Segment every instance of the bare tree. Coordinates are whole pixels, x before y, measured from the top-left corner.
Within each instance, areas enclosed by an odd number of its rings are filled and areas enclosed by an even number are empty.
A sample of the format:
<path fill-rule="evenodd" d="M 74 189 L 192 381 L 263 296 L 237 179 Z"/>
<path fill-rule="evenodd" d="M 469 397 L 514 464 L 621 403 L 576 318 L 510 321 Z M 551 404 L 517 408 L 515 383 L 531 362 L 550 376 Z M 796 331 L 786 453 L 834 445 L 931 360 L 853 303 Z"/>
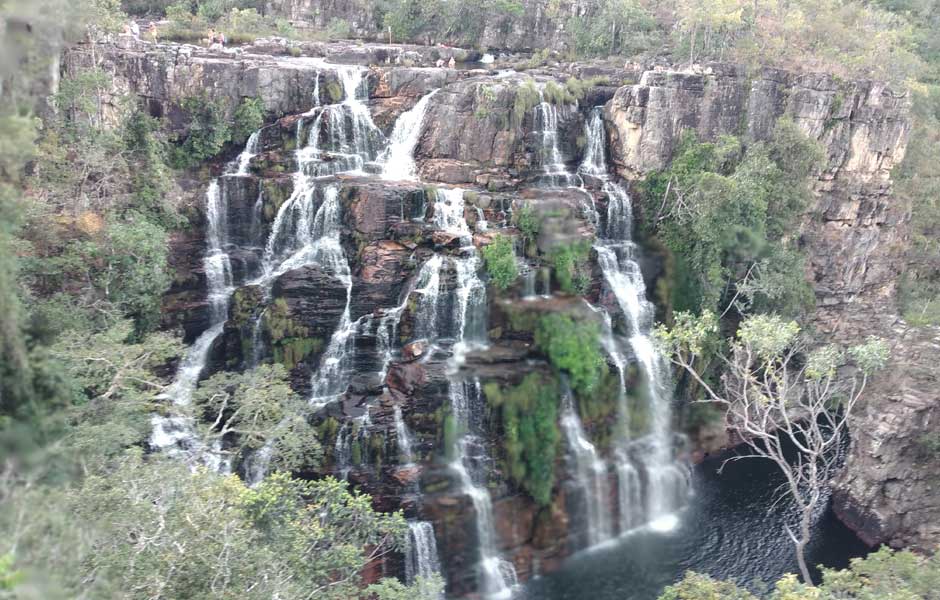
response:
<path fill-rule="evenodd" d="M 849 417 L 864 391 L 870 375 L 887 362 L 888 352 L 886 343 L 874 337 L 845 351 L 832 345 L 812 349 L 795 322 L 786 322 L 776 316 L 752 316 L 742 323 L 726 354 L 717 353 L 723 369 L 719 387 L 710 385 L 700 372 L 702 355 L 714 350 L 719 321 L 712 312 L 698 317 L 685 313 L 678 314 L 672 330 L 661 329 L 658 334 L 673 363 L 688 372 L 704 391 L 708 400 L 725 407 L 727 428 L 749 449 L 747 454 L 735 456 L 724 462 L 756 457 L 772 460 L 785 477 L 778 500 L 788 495 L 793 500 L 799 519 L 797 527 L 785 526 L 794 546 L 804 582 L 812 584 L 804 550 L 811 539 L 814 516 L 828 498 L 829 484 L 841 465 L 840 447 L 847 431 Z"/>

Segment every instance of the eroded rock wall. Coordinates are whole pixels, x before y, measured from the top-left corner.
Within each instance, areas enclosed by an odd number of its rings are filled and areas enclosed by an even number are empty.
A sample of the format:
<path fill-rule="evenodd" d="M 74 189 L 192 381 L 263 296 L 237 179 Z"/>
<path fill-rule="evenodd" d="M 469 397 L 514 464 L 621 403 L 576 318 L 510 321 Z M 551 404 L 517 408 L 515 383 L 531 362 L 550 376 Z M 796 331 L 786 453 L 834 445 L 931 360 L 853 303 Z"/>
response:
<path fill-rule="evenodd" d="M 688 71 L 646 71 L 638 85 L 621 87 L 606 110 L 612 158 L 621 175 L 632 179 L 666 166 L 684 128 L 695 130 L 702 139 L 713 139 L 722 134 L 746 135 L 758 139 L 767 138 L 778 118 L 785 115 L 825 149 L 827 161 L 814 182 L 815 203 L 804 217 L 800 241 L 808 258 L 807 273 L 815 288 L 816 306 L 812 325 L 825 341 L 852 342 L 873 334 L 887 339 L 893 348 L 890 367 L 872 381 L 852 424 L 853 441 L 843 475 L 836 481 L 834 505 L 838 515 L 868 542 L 930 548 L 940 542 L 940 504 L 936 499 L 938 458 L 925 450 L 921 441 L 940 418 L 940 396 L 932 373 L 940 356 L 936 332 L 911 330 L 898 316 L 896 289 L 904 264 L 910 206 L 892 193 L 891 172 L 903 159 L 910 127 L 906 94 L 871 81 L 848 82 L 823 74 L 797 74 L 767 68 L 752 76 L 734 66 L 715 64 Z"/>

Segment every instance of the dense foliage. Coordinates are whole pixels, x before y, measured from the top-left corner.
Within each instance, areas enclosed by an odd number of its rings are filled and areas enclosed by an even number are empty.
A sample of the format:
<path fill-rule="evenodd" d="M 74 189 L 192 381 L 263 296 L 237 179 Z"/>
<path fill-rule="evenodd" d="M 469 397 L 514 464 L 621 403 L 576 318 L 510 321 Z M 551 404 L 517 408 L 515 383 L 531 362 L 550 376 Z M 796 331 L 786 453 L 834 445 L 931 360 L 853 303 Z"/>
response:
<path fill-rule="evenodd" d="M 169 333 L 156 333 L 162 296 L 170 284 L 167 243 L 172 231 L 184 226 L 170 162 L 193 164 L 218 153 L 229 140 L 240 142 L 262 124 L 261 102 L 246 98 L 228 119 L 210 103 L 191 101 L 192 128 L 174 149 L 159 125 L 130 98 L 115 95 L 108 73 L 94 68 L 62 79 L 53 98 L 38 98 L 51 58 L 69 41 L 119 29 L 124 19 L 113 0 L 61 1 L 0 4 L 0 24 L 9 17 L 32 25 L 21 37 L 4 31 L 0 78 L 0 386 L 0 443 L 5 457 L 0 472 L 0 596 L 23 598 L 378 598 L 389 600 L 438 597 L 440 581 L 418 581 L 414 587 L 388 582 L 363 588 L 361 574 L 368 561 L 400 547 L 408 530 L 401 515 L 373 512 L 369 497 L 347 492 L 345 484 L 330 480 L 306 482 L 278 473 L 250 489 L 237 478 L 191 468 L 182 462 L 146 452 L 155 414 L 165 410 L 164 392 L 183 345 Z M 304 418 L 305 404 L 287 387 L 285 369 L 275 364 L 234 376 L 218 375 L 205 381 L 190 408 L 208 439 L 226 437 L 228 453 L 244 453 L 270 443 L 273 470 L 318 464 L 321 446 Z M 42 122 L 30 115 L 47 106 Z"/>
<path fill-rule="evenodd" d="M 564 313 L 546 314 L 539 319 L 535 331 L 535 342 L 540 351 L 546 354 L 554 368 L 568 376 L 572 388 L 576 393 L 586 395 L 591 393 L 600 382 L 606 363 L 601 353 L 599 338 L 599 328 L 597 323 L 574 318 Z"/>
<path fill-rule="evenodd" d="M 823 569 L 823 582 L 817 586 L 810 586 L 799 582 L 793 575 L 787 575 L 777 582 L 774 588 L 765 598 L 772 600 L 923 600 L 935 598 L 940 587 L 940 552 L 929 556 L 923 556 L 907 551 L 894 552 L 886 546 L 864 558 L 853 559 L 849 568 L 841 570 Z M 730 582 L 716 580 L 708 576 L 690 572 L 678 583 L 666 588 L 658 600 L 757 600 L 759 596 Z"/>
<path fill-rule="evenodd" d="M 803 274 L 803 259 L 796 247 L 794 236 L 810 197 L 808 176 L 823 158 L 818 146 L 803 136 L 792 122 L 781 120 L 776 127 L 771 141 L 745 143 L 733 136 L 723 136 L 716 142 L 699 142 L 692 132 L 685 135 L 668 168 L 649 175 L 644 185 L 644 226 L 647 233 L 660 239 L 672 253 L 676 267 L 670 301 L 676 310 L 735 309 L 739 312 L 778 312 L 785 315 L 800 316 L 812 301 L 812 294 Z"/>
<path fill-rule="evenodd" d="M 492 242 L 483 248 L 482 252 L 491 282 L 500 290 L 505 290 L 511 286 L 518 276 L 518 272 L 512 238 L 504 235 L 497 235 Z"/>
<path fill-rule="evenodd" d="M 560 434 L 557 423 L 558 402 L 561 392 L 555 378 L 531 372 L 516 386 L 503 390 L 496 384 L 488 384 L 484 389 L 487 399 L 491 405 L 500 409 L 500 418 L 503 431 L 503 446 L 506 456 L 510 478 L 527 491 L 538 504 L 547 505 L 551 500 L 551 493 L 554 482 L 554 465 Z"/>

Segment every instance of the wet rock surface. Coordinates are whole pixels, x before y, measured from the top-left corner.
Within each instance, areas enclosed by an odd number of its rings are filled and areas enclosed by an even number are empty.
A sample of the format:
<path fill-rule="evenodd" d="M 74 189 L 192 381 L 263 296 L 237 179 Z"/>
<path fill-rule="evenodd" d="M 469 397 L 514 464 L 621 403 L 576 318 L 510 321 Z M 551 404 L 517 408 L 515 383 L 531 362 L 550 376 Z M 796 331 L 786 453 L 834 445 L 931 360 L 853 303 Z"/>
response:
<path fill-rule="evenodd" d="M 432 89 L 441 88 L 431 101 L 414 155 L 423 183 L 386 181 L 374 175 L 345 175 L 328 181 L 338 184 L 343 226 L 341 241 L 352 279 L 350 314 L 357 327 L 355 369 L 347 393 L 312 417 L 326 454 L 324 465 L 306 475 L 344 474 L 384 510 L 403 509 L 408 517 L 433 521 L 449 588 L 455 595 L 474 592 L 477 536 L 472 502 L 460 490 L 446 456 L 451 348 L 417 340 L 421 268 L 433 256 L 443 257 L 439 286 L 444 307 L 453 307 L 457 261 L 466 257 L 468 234 L 435 226 L 435 190 L 464 185 L 463 212 L 478 247 L 492 242 L 494 230 L 517 238 L 521 233 L 509 225 L 514 213 L 527 203 L 545 217 L 546 226 L 532 245 L 545 254 L 558 244 L 591 239 L 603 222 L 607 200 L 596 184 L 585 178 L 586 189 L 546 190 L 538 186 L 540 133 L 531 105 L 520 118 L 512 116 L 519 88 L 530 75 L 499 76 L 496 72 L 396 66 L 393 52 L 368 74 L 369 107 L 378 128 L 388 136 L 397 118 Z M 767 69 L 754 79 L 732 65 L 710 65 L 695 71 L 650 70 L 598 69 L 579 64 L 573 74 L 639 82 L 619 87 L 601 83 L 589 90 L 579 108 L 559 111 L 558 147 L 573 172 L 583 152 L 578 142 L 590 106 L 604 104 L 610 162 L 628 180 L 665 166 L 684 128 L 695 129 L 703 139 L 744 130 L 759 139 L 767 136 L 779 116 L 787 115 L 826 148 L 828 162 L 815 181 L 816 204 L 805 216 L 801 234 L 817 296 L 814 326 L 830 340 L 841 341 L 872 334 L 891 338 L 899 349 L 890 378 L 872 382 L 858 416 L 846 473 L 836 484 L 835 505 L 838 514 L 868 541 L 929 547 L 939 540 L 940 507 L 931 502 L 937 458 L 924 455 L 916 440 L 933 426 L 939 408 L 929 367 L 936 364 L 938 341 L 905 328 L 896 318 L 895 292 L 906 236 L 907 207 L 891 193 L 890 170 L 902 159 L 909 129 L 906 98 L 880 85 Z M 263 55 L 218 56 L 162 47 L 105 51 L 104 65 L 118 76 L 118 84 L 151 102 L 152 111 L 172 118 L 179 99 L 201 88 L 232 103 L 242 96 L 260 95 L 270 116 L 284 117 L 263 131 L 260 152 L 251 162 L 251 176 L 231 184 L 234 233 L 240 241 L 266 238 L 277 209 L 291 195 L 299 117 L 313 108 L 318 69 L 321 94 L 336 77 L 308 58 Z M 284 273 L 273 284 L 269 301 L 247 286 L 215 353 L 214 369 L 242 368 L 250 351 L 254 319 L 278 306 L 261 329 L 261 360 L 290 359 L 292 385 L 304 395 L 346 304 L 346 289 L 336 277 L 314 265 Z M 556 568 L 576 547 L 584 527 L 566 518 L 570 475 L 560 463 L 552 503 L 541 508 L 510 481 L 495 449 L 488 482 L 498 545 L 522 579 Z M 517 385 L 525 374 L 546 369 L 529 329 L 513 327 L 514 308 L 537 314 L 574 308 L 581 300 L 558 293 L 557 282 L 547 279 L 549 297 L 521 300 L 521 281 L 500 299 L 488 298 L 488 351 L 466 355 L 465 369 L 478 375 L 482 384 Z M 190 340 L 206 327 L 205 277 L 201 265 L 205 240 L 197 219 L 195 228 L 174 238 L 171 261 L 178 275 L 165 301 L 167 327 L 183 327 Z M 350 442 L 357 462 L 340 467 L 336 447 L 340 429 L 368 416 Z M 615 301 L 591 259 L 587 297 L 594 304 L 612 307 Z M 413 465 L 400 457 L 395 407 L 412 436 Z M 329 56 L 379 59 L 378 45 L 355 50 L 347 44 Z M 490 424 L 482 443 L 499 450 L 502 439 L 492 412 L 485 412 Z M 246 224 L 260 194 L 264 213 L 260 233 Z M 640 265 L 650 282 L 665 268 L 652 257 Z M 563 80 L 565 73 L 533 72 L 533 81 Z M 248 272 L 260 254 L 249 252 L 235 262 Z M 382 330 L 383 318 L 401 307 L 396 327 Z M 586 205 L 598 208 L 600 224 L 583 218 Z M 442 339 L 454 335 L 442 321 Z M 194 193 L 192 202 L 201 208 L 205 201 Z"/>

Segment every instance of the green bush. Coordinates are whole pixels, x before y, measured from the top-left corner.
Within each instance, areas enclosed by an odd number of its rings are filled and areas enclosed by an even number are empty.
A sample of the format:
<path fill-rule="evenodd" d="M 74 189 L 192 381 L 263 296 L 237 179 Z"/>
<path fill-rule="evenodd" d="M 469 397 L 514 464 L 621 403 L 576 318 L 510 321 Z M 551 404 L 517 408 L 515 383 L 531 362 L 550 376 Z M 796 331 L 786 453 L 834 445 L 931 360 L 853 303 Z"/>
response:
<path fill-rule="evenodd" d="M 526 490 L 541 507 L 549 504 L 554 483 L 554 465 L 560 434 L 557 423 L 559 388 L 555 378 L 535 373 L 529 373 L 518 386 L 503 390 L 495 383 L 487 384 L 484 389 L 487 400 L 495 409 L 499 407 L 503 432 L 503 442 L 510 478 Z"/>
<path fill-rule="evenodd" d="M 261 98 L 244 98 L 237 107 L 234 114 L 231 137 L 232 141 L 237 144 L 243 144 L 251 134 L 260 129 L 264 122 L 264 107 Z"/>
<path fill-rule="evenodd" d="M 544 85 L 542 92 L 545 101 L 554 105 L 564 105 L 573 104 L 576 99 L 566 87 L 558 85 L 555 81 L 549 81 Z"/>
<path fill-rule="evenodd" d="M 715 142 L 700 143 L 693 132 L 684 135 L 669 167 L 663 171 L 651 173 L 642 185 L 644 232 L 661 240 L 674 257 L 676 281 L 672 287 L 672 307 L 676 310 L 698 311 L 707 308 L 722 313 L 731 302 L 739 312 L 776 312 L 795 318 L 805 313 L 812 304 L 812 292 L 803 272 L 803 259 L 793 241 L 811 197 L 809 183 L 811 173 L 823 159 L 819 146 L 802 134 L 791 121 L 780 120 L 770 141 L 745 144 L 733 136 L 723 136 Z"/>
<path fill-rule="evenodd" d="M 577 320 L 566 314 L 550 314 L 540 317 L 535 330 L 535 342 L 538 349 L 547 355 L 552 366 L 568 375 L 573 390 L 578 394 L 588 394 L 594 391 L 600 381 L 606 365 L 600 349 L 600 329 L 596 323 Z"/>
<path fill-rule="evenodd" d="M 231 138 L 231 129 L 226 118 L 224 106 L 220 100 L 212 100 L 204 95 L 199 97 L 191 97 L 183 100 L 182 107 L 191 117 L 186 138 L 173 151 L 173 162 L 178 167 L 193 167 L 204 161 L 217 155 Z"/>
<path fill-rule="evenodd" d="M 490 279 L 499 290 L 505 290 L 510 287 L 517 278 L 518 274 L 512 239 L 506 235 L 498 234 L 493 241 L 482 249 L 483 256 Z"/>
<path fill-rule="evenodd" d="M 549 252 L 549 260 L 553 267 L 556 280 L 563 292 L 570 294 L 585 294 L 590 283 L 590 266 L 588 260 L 590 254 L 591 244 L 586 239 L 573 243 L 558 245 Z"/>
<path fill-rule="evenodd" d="M 533 108 L 539 104 L 541 96 L 533 80 L 527 78 L 526 82 L 517 88 L 513 103 L 512 118 L 512 122 L 515 127 L 519 127 L 523 122 L 527 113 Z"/>

